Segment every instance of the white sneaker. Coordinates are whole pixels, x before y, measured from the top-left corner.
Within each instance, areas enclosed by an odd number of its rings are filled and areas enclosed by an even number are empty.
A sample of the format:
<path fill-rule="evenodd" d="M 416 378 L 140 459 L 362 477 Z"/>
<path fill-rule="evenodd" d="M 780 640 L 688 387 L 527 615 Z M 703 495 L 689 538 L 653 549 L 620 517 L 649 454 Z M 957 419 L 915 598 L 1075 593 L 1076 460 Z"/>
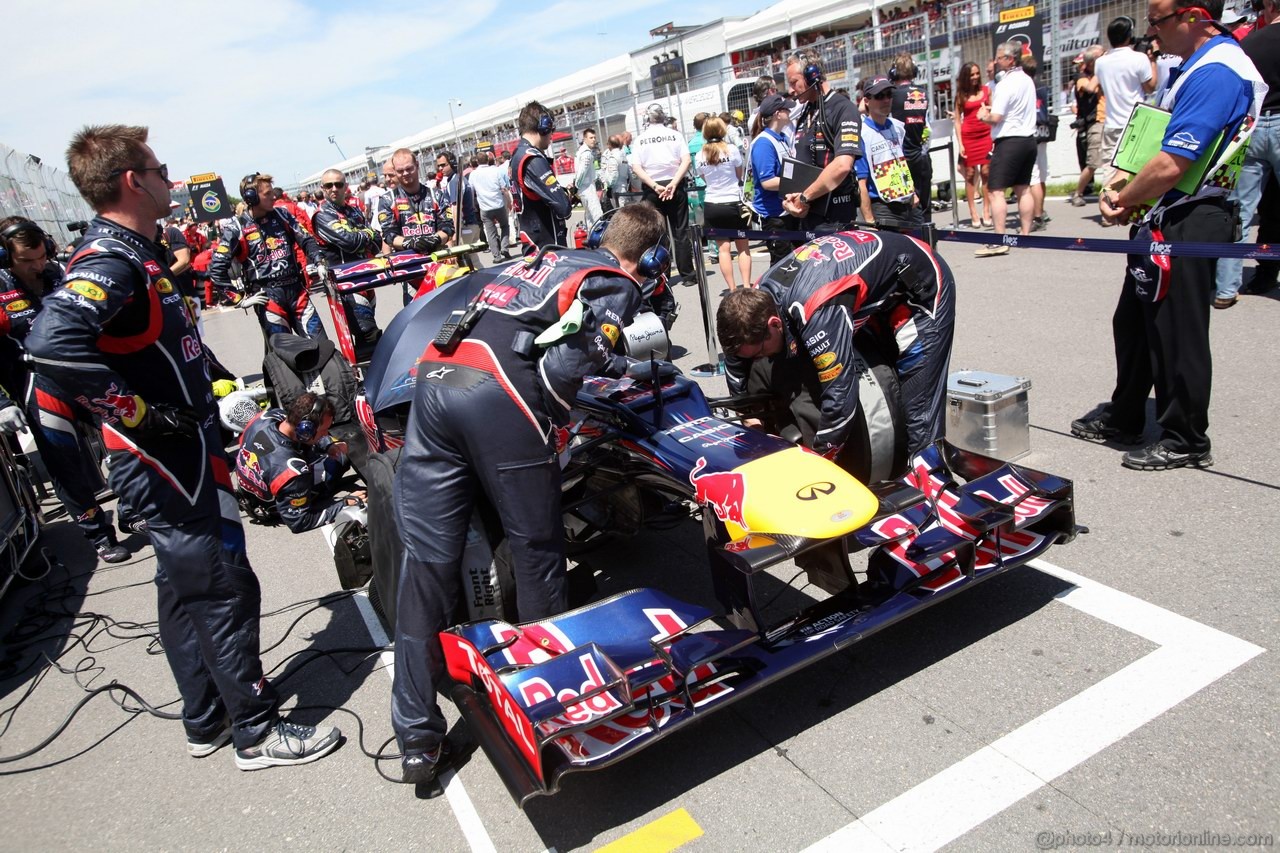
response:
<path fill-rule="evenodd" d="M 341 738 L 341 731 L 334 726 L 321 730 L 316 727 L 296 724 L 281 718 L 272 730 L 257 744 L 246 749 L 236 749 L 236 766 L 241 770 L 249 771 L 268 767 L 310 763 L 326 755 L 339 745 Z"/>

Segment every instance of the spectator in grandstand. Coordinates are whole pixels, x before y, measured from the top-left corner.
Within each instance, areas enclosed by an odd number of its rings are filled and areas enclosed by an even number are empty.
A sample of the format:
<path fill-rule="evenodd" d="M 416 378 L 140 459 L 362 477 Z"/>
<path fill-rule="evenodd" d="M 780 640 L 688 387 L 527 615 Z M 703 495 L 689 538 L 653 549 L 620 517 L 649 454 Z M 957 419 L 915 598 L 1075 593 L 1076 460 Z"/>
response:
<path fill-rule="evenodd" d="M 997 47 L 997 62 L 1004 75 L 996 87 L 989 105 L 980 108 L 979 119 L 992 126 L 995 143 L 989 175 L 991 210 L 995 233 L 1003 236 L 1007 225 L 1007 205 L 1004 191 L 1012 187 L 1017 204 L 1021 235 L 1030 234 L 1034 209 L 1034 202 L 1029 190 L 1037 152 L 1035 136 L 1036 112 L 1035 108 L 1036 96 L 1034 84 L 1021 68 L 1022 43 L 1011 41 Z M 980 247 L 974 254 L 978 257 L 1008 255 L 1009 247 L 1003 243 Z"/>
<path fill-rule="evenodd" d="M 511 259 L 506 247 L 509 240 L 508 214 L 511 204 L 510 183 L 505 170 L 496 164 L 491 151 L 479 154 L 480 164 L 471 174 L 470 181 L 473 186 L 493 264 Z"/>
<path fill-rule="evenodd" d="M 979 109 L 990 103 L 991 92 L 987 85 L 983 84 L 980 70 L 976 63 L 969 62 L 962 66 L 956 82 L 956 110 L 953 125 L 957 139 L 957 155 L 963 174 L 972 227 L 990 227 L 993 222 L 990 218 L 991 204 L 988 176 L 992 142 L 990 126 L 978 118 Z M 983 215 L 980 215 L 977 202 L 981 198 Z"/>
<path fill-rule="evenodd" d="M 741 183 L 744 172 L 744 162 L 737 148 L 726 140 L 727 124 L 717 116 L 709 116 L 703 124 L 704 144 L 697 154 L 697 168 L 706 184 L 705 213 L 706 227 L 727 230 L 743 229 L 748 225 L 749 218 L 744 218 L 745 208 Z M 736 250 L 742 286 L 751 286 L 751 256 L 747 239 L 731 239 L 716 237 L 715 241 L 720 271 L 730 291 L 736 288 L 730 245 Z"/>
<path fill-rule="evenodd" d="M 633 172 L 641 184 L 644 200 L 651 202 L 662 212 L 669 225 L 674 243 L 674 252 L 679 276 L 672 281 L 693 282 L 693 261 L 689 230 L 689 210 L 685 179 L 691 164 L 688 146 L 678 132 L 667 127 L 665 110 L 660 103 L 652 103 L 646 110 L 647 127 L 635 140 L 634 153 L 630 161 Z"/>
<path fill-rule="evenodd" d="M 573 180 L 583 207 L 584 215 L 583 225 L 589 230 L 602 214 L 597 185 L 599 181 L 596 159 L 598 155 L 596 130 L 592 128 L 582 130 L 580 146 L 576 154 Z"/>
<path fill-rule="evenodd" d="M 815 52 L 805 51 L 789 56 L 786 68 L 787 83 L 793 95 L 802 106 L 796 122 L 797 134 L 795 140 L 796 159 L 822 170 L 802 192 L 785 194 L 783 201 L 786 211 L 801 220 L 805 230 L 837 231 L 846 228 L 854 221 L 858 205 L 854 161 L 861 152 L 861 118 L 856 106 L 849 99 L 838 97 L 826 81 L 820 57 Z"/>
<path fill-rule="evenodd" d="M 1155 90 L 1158 79 L 1158 71 L 1154 57 L 1133 50 L 1134 21 L 1126 15 L 1114 19 L 1107 28 L 1107 36 L 1112 49 L 1095 61 L 1096 75 L 1103 94 L 1108 101 L 1102 136 L 1101 162 L 1107 165 L 1111 162 L 1122 131 L 1133 110 L 1134 106 Z"/>
<path fill-rule="evenodd" d="M 865 95 L 868 111 L 863 126 L 862 154 L 855 162 L 855 171 L 859 184 L 860 207 L 865 221 L 889 230 L 897 230 L 919 226 L 920 214 L 909 165 L 904 152 L 905 124 L 891 115 L 895 86 L 887 77 L 876 77 L 866 86 Z"/>
<path fill-rule="evenodd" d="M 791 155 L 784 130 L 791 125 L 790 112 L 794 104 L 776 93 L 767 96 L 759 107 L 758 114 L 765 123 L 764 129 L 753 139 L 750 150 L 750 166 L 753 177 L 753 186 L 751 207 L 760 220 L 762 229 L 766 231 L 784 231 L 794 226 L 794 221 L 785 213 L 779 191 L 783 160 Z M 793 247 L 788 241 L 770 240 L 766 243 L 772 266 L 790 254 Z"/>
<path fill-rule="evenodd" d="M 1082 207 L 1087 203 L 1084 197 L 1090 186 L 1098 169 L 1102 168 L 1103 163 L 1101 158 L 1103 125 L 1100 106 L 1101 90 L 1096 73 L 1095 64 L 1104 51 L 1100 45 L 1092 45 L 1083 52 L 1080 70 L 1074 84 L 1076 118 L 1072 126 L 1077 130 L 1077 154 L 1081 171 L 1077 186 L 1070 198 L 1071 206 Z"/>
<path fill-rule="evenodd" d="M 896 56 L 888 77 L 895 85 L 890 116 L 904 125 L 903 153 L 910 171 L 918 203 L 915 208 L 918 221 L 931 222 L 932 165 L 928 143 L 930 132 L 928 93 L 925 87 L 915 82 L 918 70 L 910 52 L 903 52 Z"/>

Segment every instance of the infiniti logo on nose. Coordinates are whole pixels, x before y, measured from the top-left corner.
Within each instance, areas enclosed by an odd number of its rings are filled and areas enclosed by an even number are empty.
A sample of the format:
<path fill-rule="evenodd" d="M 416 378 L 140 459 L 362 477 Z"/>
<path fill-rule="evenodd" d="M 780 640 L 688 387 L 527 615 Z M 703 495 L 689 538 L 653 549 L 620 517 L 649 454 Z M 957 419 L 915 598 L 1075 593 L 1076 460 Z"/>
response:
<path fill-rule="evenodd" d="M 822 481 L 809 484 L 800 488 L 795 494 L 798 499 L 804 501 L 812 501 L 818 499 L 818 497 L 832 494 L 835 490 L 835 484 L 828 482 Z"/>

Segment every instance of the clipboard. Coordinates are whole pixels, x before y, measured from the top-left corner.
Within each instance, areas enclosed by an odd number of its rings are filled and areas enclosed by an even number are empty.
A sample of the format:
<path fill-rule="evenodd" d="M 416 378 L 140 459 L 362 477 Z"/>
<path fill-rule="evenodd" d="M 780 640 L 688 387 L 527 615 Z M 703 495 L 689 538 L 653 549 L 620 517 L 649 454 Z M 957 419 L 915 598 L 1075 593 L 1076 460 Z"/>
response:
<path fill-rule="evenodd" d="M 784 196 L 793 193 L 800 193 L 812 185 L 822 171 L 822 168 L 791 158 L 783 158 L 780 175 L 779 193 Z"/>
<path fill-rule="evenodd" d="M 1171 115 L 1170 111 L 1140 102 L 1134 107 L 1118 142 L 1111 166 L 1131 174 L 1137 174 L 1161 149 Z M 1224 134 L 1220 131 L 1212 142 L 1190 166 L 1174 188 L 1188 195 L 1196 194 L 1215 165 L 1224 140 Z"/>

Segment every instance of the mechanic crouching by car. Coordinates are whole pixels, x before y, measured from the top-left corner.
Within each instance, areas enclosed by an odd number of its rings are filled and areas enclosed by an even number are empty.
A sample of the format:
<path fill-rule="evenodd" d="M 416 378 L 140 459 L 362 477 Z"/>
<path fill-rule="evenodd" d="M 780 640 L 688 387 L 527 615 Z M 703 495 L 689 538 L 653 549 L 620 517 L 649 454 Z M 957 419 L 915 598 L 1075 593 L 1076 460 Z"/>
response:
<path fill-rule="evenodd" d="M 429 253 L 440 249 L 455 232 L 448 211 L 439 207 L 435 195 L 427 185 L 421 183 L 416 155 L 408 149 L 402 147 L 393 153 L 391 163 L 398 182 L 393 194 L 383 200 L 378 208 L 377 221 L 384 242 L 393 250 L 410 250 L 420 253 Z M 407 306 L 414 297 L 416 289 L 407 283 L 403 287 L 403 303 Z"/>
<path fill-rule="evenodd" d="M 717 313 L 717 334 L 726 357 L 727 379 L 731 393 L 768 393 L 789 406 L 806 445 L 834 460 L 865 483 L 896 476 L 903 459 L 894 419 L 900 397 L 907 453 L 919 451 L 943 435 L 947 373 L 955 321 L 955 281 L 945 262 L 915 238 L 891 232 L 848 231 L 816 238 L 764 273 L 756 289 L 733 292 L 723 299 Z M 899 389 L 884 388 L 870 368 L 877 363 L 892 366 Z"/>
<path fill-rule="evenodd" d="M 445 672 L 439 633 L 453 623 L 462 597 L 460 563 L 477 488 L 483 492 L 498 512 L 510 544 L 521 622 L 545 618 L 566 609 L 566 572 L 560 500 L 561 470 L 556 458 L 567 440 L 568 416 L 584 377 L 618 368 L 626 361 L 612 351 L 641 303 L 640 279 L 659 275 L 668 262 L 664 217 L 651 205 L 642 203 L 621 208 L 611 219 L 598 250 L 544 250 L 537 258 L 504 264 L 473 274 L 485 282 L 455 327 L 452 320 L 421 356 L 414 399 L 394 488 L 397 520 L 405 548 L 398 589 L 392 721 L 402 752 L 403 782 L 425 783 L 435 778 L 447 724 L 436 702 L 436 688 Z"/>
<path fill-rule="evenodd" d="M 234 740 L 236 764 L 242 771 L 314 761 L 340 745 L 339 730 L 294 724 L 279 717 L 277 695 L 263 673 L 259 652 L 260 587 L 246 555 L 244 532 L 233 496 L 210 383 L 210 360 L 178 293 L 167 295 L 170 278 L 161 248 L 153 241 L 155 220 L 169 211 L 168 171 L 147 144 L 147 128 L 110 125 L 83 128 L 67 149 L 68 171 L 79 193 L 98 213 L 89 225 L 83 247 L 70 260 L 66 283 L 52 293 L 26 342 L 37 372 L 48 376 L 97 415 L 111 459 L 110 485 L 123 502 L 144 517 L 155 550 L 158 628 L 164 651 L 180 692 L 188 755 L 204 758 Z"/>
<path fill-rule="evenodd" d="M 268 175 L 254 173 L 241 180 L 240 191 L 247 208 L 245 212 L 226 221 L 208 271 L 216 287 L 231 288 L 231 263 L 233 259 L 241 261 L 249 297 L 240 303 L 241 308 L 254 307 L 266 340 L 276 333 L 293 333 L 311 338 L 326 337 L 319 317 L 311 301 L 303 270 L 299 265 L 294 249 L 298 245 L 312 264 L 320 258 L 317 242 L 288 210 L 273 206 L 273 179 Z"/>
<path fill-rule="evenodd" d="M 257 502 L 251 514 L 260 515 L 259 508 L 271 507 L 293 533 L 301 533 L 331 523 L 344 506 L 362 506 L 365 496 L 362 491 L 336 497 L 340 479 L 349 468 L 348 445 L 327 435 L 334 419 L 334 404 L 326 397 L 307 391 L 296 398 L 287 411 L 273 407 L 256 418 L 245 428 L 236 458 L 236 473 L 242 498 Z"/>
<path fill-rule="evenodd" d="M 312 219 L 312 225 L 324 260 L 330 267 L 375 256 L 381 247 L 382 237 L 378 230 L 369 224 L 363 212 L 352 202 L 345 177 L 341 171 L 331 168 L 322 175 L 321 182 L 324 198 Z M 372 289 L 358 293 L 344 293 L 340 295 L 341 304 L 357 346 L 370 345 L 376 342 L 381 333 L 375 318 L 376 294 Z"/>

